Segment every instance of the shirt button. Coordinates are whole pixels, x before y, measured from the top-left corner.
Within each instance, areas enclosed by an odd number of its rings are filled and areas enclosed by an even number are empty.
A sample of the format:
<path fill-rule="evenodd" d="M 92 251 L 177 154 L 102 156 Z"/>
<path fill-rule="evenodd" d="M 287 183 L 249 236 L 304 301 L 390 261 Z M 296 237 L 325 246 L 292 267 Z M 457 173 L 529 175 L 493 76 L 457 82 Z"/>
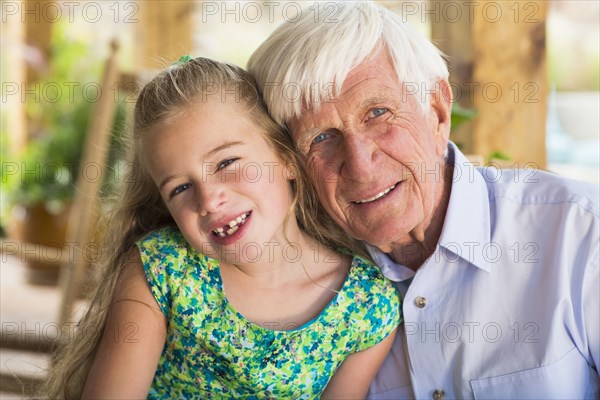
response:
<path fill-rule="evenodd" d="M 445 395 L 445 393 L 443 390 L 437 389 L 433 391 L 432 398 L 435 400 L 440 400 L 444 399 Z"/>
<path fill-rule="evenodd" d="M 414 299 L 414 303 L 416 306 L 417 307 L 422 309 L 423 308 L 426 306 L 427 302 L 426 298 L 419 296 L 418 296 Z"/>

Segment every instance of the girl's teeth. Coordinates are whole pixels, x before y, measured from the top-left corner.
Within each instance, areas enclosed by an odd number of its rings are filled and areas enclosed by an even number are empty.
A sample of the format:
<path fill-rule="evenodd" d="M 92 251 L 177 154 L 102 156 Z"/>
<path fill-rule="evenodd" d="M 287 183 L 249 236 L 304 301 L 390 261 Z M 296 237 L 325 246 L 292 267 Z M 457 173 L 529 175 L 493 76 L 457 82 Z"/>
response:
<path fill-rule="evenodd" d="M 217 236 L 222 237 L 233 234 L 239 229 L 239 225 L 243 223 L 250 213 L 246 213 L 230 221 L 228 224 L 221 228 L 217 228 L 213 231 Z"/>

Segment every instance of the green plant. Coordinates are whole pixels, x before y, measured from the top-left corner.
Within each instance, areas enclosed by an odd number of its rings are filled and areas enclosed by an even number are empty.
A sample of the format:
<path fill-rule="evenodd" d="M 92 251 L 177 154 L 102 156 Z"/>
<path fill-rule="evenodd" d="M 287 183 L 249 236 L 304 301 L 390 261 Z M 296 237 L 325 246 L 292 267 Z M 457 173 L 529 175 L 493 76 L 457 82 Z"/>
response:
<path fill-rule="evenodd" d="M 451 131 L 453 131 L 459 126 L 465 122 L 471 121 L 477 117 L 477 111 L 472 109 L 468 109 L 459 105 L 458 103 L 454 103 L 451 112 Z M 489 154 L 485 160 L 488 162 L 493 161 L 499 162 L 504 161 L 511 161 L 511 156 L 504 152 L 500 151 L 494 151 Z M 462 143 L 456 141 L 456 145 L 462 150 Z"/>
<path fill-rule="evenodd" d="M 101 62 L 92 62 L 89 53 L 92 49 L 84 43 L 69 38 L 65 26 L 58 24 L 54 27 L 51 43 L 51 55 L 47 74 L 28 88 L 29 97 L 25 106 L 30 124 L 30 138 L 24 152 L 13 159 L 19 173 L 7 177 L 3 170 L 3 179 L 10 190 L 9 199 L 10 203 L 30 206 L 42 203 L 50 213 L 59 213 L 73 197 L 74 187 L 79 171 L 79 164 L 88 127 L 95 101 L 99 98 L 99 78 L 101 70 Z M 121 96 L 116 96 L 117 108 L 113 128 L 109 161 L 114 164 L 120 156 L 118 145 L 124 123 L 126 111 Z M 109 174 L 102 170 L 105 181 Z"/>
<path fill-rule="evenodd" d="M 456 134 L 452 135 L 453 132 L 456 132 L 456 129 L 465 122 L 473 120 L 477 115 L 477 111 L 472 109 L 468 109 L 459 105 L 458 103 L 453 103 L 451 111 L 451 139 L 461 151 L 464 151 L 464 146 L 461 141 L 456 139 Z"/>
<path fill-rule="evenodd" d="M 0 110 L 2 116 L 0 119 L 1 124 L 0 131 L 0 174 L 1 178 L 0 185 L 0 236 L 5 236 L 5 229 L 4 225 L 9 217 L 9 193 L 13 192 L 15 188 L 16 180 L 9 178 L 16 166 L 13 164 L 9 164 L 9 148 L 10 146 L 8 133 L 4 122 L 5 120 L 5 115 L 4 110 Z"/>
<path fill-rule="evenodd" d="M 465 108 L 461 106 L 457 103 L 454 103 L 451 110 L 451 129 L 453 130 L 465 122 L 473 120 L 477 115 L 477 111 L 475 110 Z"/>

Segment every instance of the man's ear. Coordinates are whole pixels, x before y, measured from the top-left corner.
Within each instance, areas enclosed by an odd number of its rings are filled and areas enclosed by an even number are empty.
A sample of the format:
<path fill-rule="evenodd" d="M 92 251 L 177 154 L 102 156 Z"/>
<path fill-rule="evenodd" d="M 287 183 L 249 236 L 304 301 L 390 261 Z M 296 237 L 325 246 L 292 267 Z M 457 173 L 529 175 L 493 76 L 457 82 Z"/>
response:
<path fill-rule="evenodd" d="M 452 90 L 448 81 L 444 79 L 441 79 L 436 82 L 436 89 L 432 94 L 430 99 L 431 103 L 430 106 L 435 117 L 434 124 L 435 122 L 434 131 L 435 138 L 438 143 L 438 149 L 442 155 L 445 152 L 449 138 L 450 130 L 452 102 L 453 95 Z"/>

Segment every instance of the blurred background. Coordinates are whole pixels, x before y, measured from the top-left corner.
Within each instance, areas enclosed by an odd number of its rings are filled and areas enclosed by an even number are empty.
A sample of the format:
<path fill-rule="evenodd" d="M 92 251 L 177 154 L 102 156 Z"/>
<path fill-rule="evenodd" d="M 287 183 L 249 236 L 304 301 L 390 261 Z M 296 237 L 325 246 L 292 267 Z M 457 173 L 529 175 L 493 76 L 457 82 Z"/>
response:
<path fill-rule="evenodd" d="M 2 324 L 0 398 L 21 398 L 43 373 L 52 343 L 61 340 L 65 319 L 59 316 L 65 289 L 59 278 L 68 255 L 84 253 L 84 267 L 77 291 L 68 298 L 85 298 L 99 253 L 94 246 L 94 230 L 80 231 L 68 224 L 69 219 L 94 225 L 103 209 L 96 200 L 104 195 L 118 192 L 125 169 L 123 138 L 128 133 L 128 119 L 141 84 L 184 54 L 209 57 L 243 66 L 254 49 L 282 22 L 293 22 L 302 12 L 335 19 L 335 4 L 327 2 L 305 1 L 104 1 L 1 1 L 0 5 L 1 33 L 0 171 L 0 232 L 4 243 L 0 271 L 0 319 Z M 511 168 L 541 168 L 576 179 L 600 183 L 600 2 L 587 0 L 517 1 L 380 1 L 433 40 L 448 57 L 455 100 L 451 138 L 478 163 L 492 163 Z M 84 149 L 91 135 L 100 135 L 106 130 L 106 152 L 92 142 L 88 154 Z M 75 239 L 89 247 L 66 252 Z M 81 169 L 83 158 L 97 169 Z M 66 321 L 76 323 L 78 308 Z M 95 183 L 83 190 L 77 182 Z M 47 247 L 37 247 L 26 247 L 29 242 Z M 87 200 L 79 199 L 86 189 Z"/>

